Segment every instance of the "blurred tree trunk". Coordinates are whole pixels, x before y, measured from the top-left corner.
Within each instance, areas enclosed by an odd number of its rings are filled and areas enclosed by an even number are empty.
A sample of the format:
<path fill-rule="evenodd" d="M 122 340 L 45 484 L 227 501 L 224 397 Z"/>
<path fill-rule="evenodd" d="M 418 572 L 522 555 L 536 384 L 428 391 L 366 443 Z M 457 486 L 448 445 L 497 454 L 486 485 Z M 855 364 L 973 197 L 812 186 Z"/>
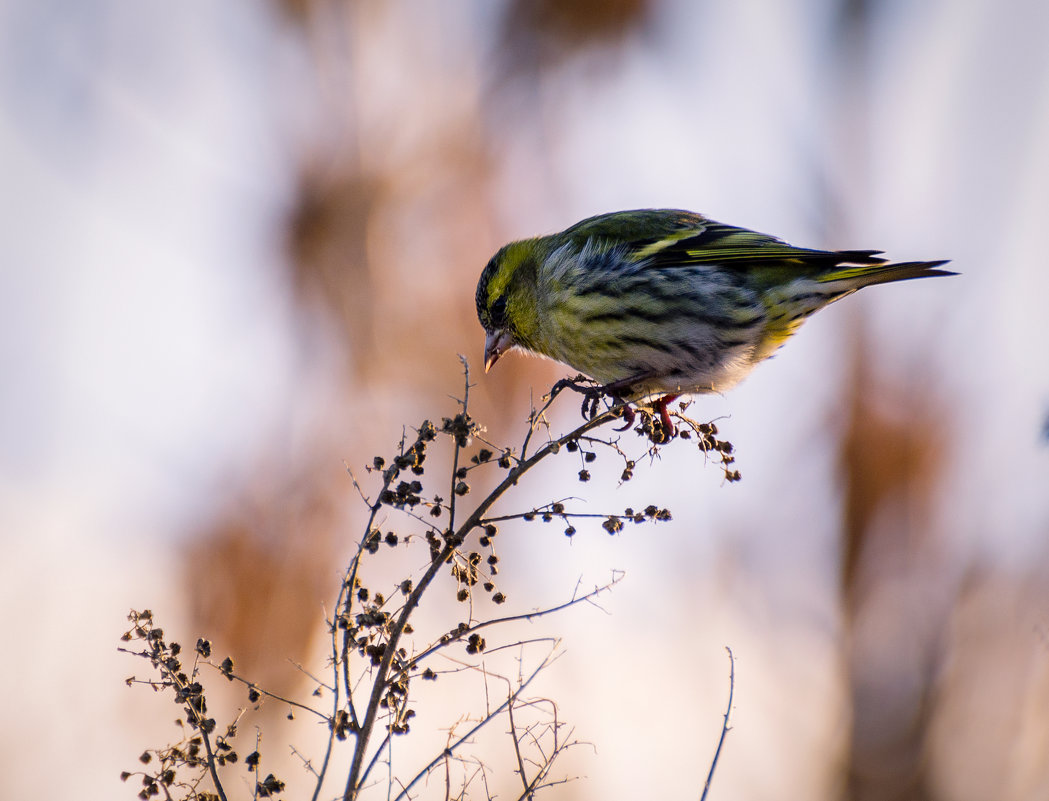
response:
<path fill-rule="evenodd" d="M 848 392 L 840 461 L 843 486 L 843 538 L 841 583 L 846 629 L 847 666 L 851 698 L 851 732 L 845 797 L 853 801 L 920 801 L 933 798 L 926 756 L 936 679 L 945 646 L 943 640 L 950 614 L 953 577 L 941 568 L 938 535 L 932 526 L 930 505 L 942 464 L 944 435 L 938 423 L 944 412 L 933 399 L 876 377 L 870 351 L 860 342 L 853 352 L 853 376 Z"/>

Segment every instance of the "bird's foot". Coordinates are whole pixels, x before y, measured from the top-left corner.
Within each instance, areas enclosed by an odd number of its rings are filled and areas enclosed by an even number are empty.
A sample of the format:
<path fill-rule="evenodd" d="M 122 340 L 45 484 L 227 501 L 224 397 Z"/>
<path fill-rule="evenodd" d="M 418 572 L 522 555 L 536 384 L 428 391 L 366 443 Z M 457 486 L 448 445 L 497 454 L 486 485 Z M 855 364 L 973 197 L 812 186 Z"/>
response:
<path fill-rule="evenodd" d="M 567 388 L 584 396 L 583 397 L 581 412 L 584 419 L 592 419 L 597 414 L 599 401 L 605 393 L 603 387 L 589 382 L 581 375 L 574 378 L 563 378 L 556 382 L 551 389 L 549 396 L 551 400 Z"/>
<path fill-rule="evenodd" d="M 675 436 L 677 432 L 671 421 L 667 406 L 680 396 L 677 394 L 668 394 L 655 401 L 652 406 L 658 415 L 663 436 L 662 441 L 667 442 Z"/>
<path fill-rule="evenodd" d="M 634 425 L 636 414 L 633 408 L 629 403 L 622 401 L 620 407 L 621 413 L 624 423 L 621 427 L 615 428 L 616 431 L 626 431 Z"/>
<path fill-rule="evenodd" d="M 562 379 L 555 383 L 550 392 L 551 399 L 565 389 L 569 389 L 583 395 L 581 412 L 584 419 L 591 420 L 598 414 L 600 401 L 603 397 L 607 397 L 614 407 L 618 406 L 625 423 L 623 427 L 616 430 L 625 430 L 633 425 L 635 418 L 635 411 L 617 392 L 618 387 L 613 384 L 603 386 L 584 382 L 584 376 L 579 376 L 571 379 Z"/>
<path fill-rule="evenodd" d="M 624 396 L 644 376 L 638 376 L 604 385 L 596 385 L 584 376 L 580 375 L 570 379 L 564 378 L 555 383 L 550 392 L 551 399 L 567 388 L 583 395 L 581 412 L 584 419 L 591 420 L 598 415 L 601 398 L 608 398 L 613 410 L 617 410 L 624 424 L 615 431 L 626 431 L 635 425 L 637 413 L 631 403 L 625 400 Z M 677 393 L 665 395 L 646 405 L 651 408 L 659 422 L 658 429 L 653 425 L 645 425 L 646 432 L 656 444 L 668 443 L 678 432 L 673 424 L 667 407 L 679 397 Z"/>

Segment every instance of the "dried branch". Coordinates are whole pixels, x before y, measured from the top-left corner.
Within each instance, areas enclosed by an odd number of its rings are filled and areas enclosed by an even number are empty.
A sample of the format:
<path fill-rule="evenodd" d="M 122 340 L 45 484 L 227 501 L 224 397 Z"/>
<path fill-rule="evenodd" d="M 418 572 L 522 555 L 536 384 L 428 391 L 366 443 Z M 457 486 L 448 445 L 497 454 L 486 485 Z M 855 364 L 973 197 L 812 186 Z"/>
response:
<path fill-rule="evenodd" d="M 730 662 L 729 693 L 728 702 L 718 743 L 705 782 L 700 801 L 706 801 L 713 777 L 727 733 L 730 729 L 729 723 L 733 700 L 734 690 L 734 657 L 731 648 L 726 645 L 726 649 Z"/>
<path fill-rule="evenodd" d="M 550 777 L 555 758 L 577 742 L 564 734 L 553 699 L 525 699 L 521 693 L 558 657 L 558 639 L 544 636 L 489 646 L 480 632 L 553 615 L 583 602 L 597 607 L 597 597 L 617 584 L 624 575 L 615 570 L 607 583 L 580 594 L 578 583 L 570 599 L 552 606 L 476 620 L 474 586 L 481 586 L 495 605 L 507 600 L 495 587 L 498 560 L 492 544 L 500 521 L 562 519 L 568 535 L 576 534 L 574 522 L 597 518 L 608 533 L 619 533 L 626 522 L 647 523 L 671 520 L 671 512 L 655 505 L 613 513 L 572 511 L 565 505 L 580 499 L 565 496 L 518 513 L 491 514 L 495 506 L 515 491 L 524 476 L 557 455 L 572 454 L 581 461 L 580 481 L 590 481 L 589 466 L 602 448 L 624 463 L 620 482 L 631 480 L 639 458 L 627 453 L 634 438 L 618 429 L 613 435 L 598 430 L 617 420 L 628 420 L 653 463 L 663 447 L 677 440 L 694 440 L 702 453 L 718 455 L 727 481 L 738 481 L 731 444 L 718 440 L 714 423 L 698 423 L 684 416 L 685 405 L 669 412 L 681 425 L 671 432 L 646 406 L 630 411 L 621 403 L 604 403 L 587 388 L 583 423 L 559 437 L 553 434 L 546 415 L 558 396 L 557 386 L 530 415 L 519 453 L 494 443 L 470 414 L 470 372 L 462 356 L 464 390 L 454 417 L 403 430 L 393 459 L 375 458 L 365 472 L 378 475 L 377 490 L 369 493 L 347 465 L 352 485 L 368 509 L 363 532 L 344 572 L 328 619 L 331 684 L 297 668 L 332 695 L 326 709 L 270 692 L 234 672 L 232 659 L 210 662 L 210 643 L 200 640 L 191 678 L 182 675 L 177 643 L 167 644 L 147 613 L 139 614 L 126 638 L 145 640 L 148 649 L 135 654 L 150 660 L 160 679 L 128 681 L 148 684 L 158 690 L 172 690 L 195 735 L 185 743 L 155 752 L 161 759 L 161 770 L 142 774 L 146 794 L 173 798 L 172 788 L 185 790 L 184 801 L 226 801 L 217 768 L 238 761 L 229 741 L 235 736 L 235 721 L 222 736 L 214 734 L 215 721 L 205 715 L 204 687 L 197 679 L 198 666 L 207 666 L 228 680 L 245 684 L 251 704 L 264 697 L 326 721 L 329 730 L 319 764 L 292 748 L 313 780 L 312 801 L 331 794 L 327 783 L 340 781 L 342 798 L 352 801 L 375 784 L 376 765 L 387 764 L 386 795 L 407 799 L 420 781 L 443 764 L 445 798 L 453 797 L 451 768 L 461 769 L 459 798 L 479 779 L 489 797 L 487 766 L 464 748 L 484 727 L 505 713 L 523 789 L 521 799 L 532 799 L 539 790 L 570 780 Z M 482 713 L 468 712 L 459 723 L 470 722 L 465 734 L 451 729 L 447 746 L 405 782 L 394 768 L 394 736 L 409 732 L 411 681 L 464 671 L 479 671 L 484 689 Z M 416 612 L 443 572 L 454 577 L 456 599 L 469 602 L 468 617 L 416 652 L 411 638 Z M 384 545 L 414 547 L 425 542 L 429 555 L 403 574 L 390 593 L 370 591 L 363 581 L 374 569 L 370 557 Z M 447 501 L 439 495 L 424 497 L 423 478 L 429 445 L 443 436 L 451 441 Z M 512 648 L 522 652 L 516 683 L 489 668 L 492 658 Z M 466 479 L 498 469 L 504 471 L 485 494 L 474 502 Z M 273 774 L 253 783 L 253 798 L 272 798 L 285 788 Z M 388 514 L 406 520 L 413 529 L 405 534 L 378 531 Z M 345 740 L 350 750 L 347 773 L 332 777 L 336 751 Z M 507 682 L 506 699 L 497 705 L 487 697 L 491 678 Z M 542 642 L 549 648 L 541 659 L 528 649 L 529 668 L 524 670 L 525 648 Z M 175 779 L 175 768 L 192 767 L 198 774 L 189 782 Z M 259 771 L 258 737 L 255 750 L 243 761 L 249 771 Z M 436 671 L 428 665 L 436 655 L 458 667 Z M 728 712 L 707 783 L 708 788 L 728 727 Z M 465 643 L 467 660 L 456 660 L 448 649 Z M 215 787 L 215 794 L 197 789 L 206 776 Z M 478 551 L 463 547 L 474 536 Z M 732 701 L 734 670 L 730 680 L 729 709 Z M 486 565 L 480 550 L 490 548 Z"/>

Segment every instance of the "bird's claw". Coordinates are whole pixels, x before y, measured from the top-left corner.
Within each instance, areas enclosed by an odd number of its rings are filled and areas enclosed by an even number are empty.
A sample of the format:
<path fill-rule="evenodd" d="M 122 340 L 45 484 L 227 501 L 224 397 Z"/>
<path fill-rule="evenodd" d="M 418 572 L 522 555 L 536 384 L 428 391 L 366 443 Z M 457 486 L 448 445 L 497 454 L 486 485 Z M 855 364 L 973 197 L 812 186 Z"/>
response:
<path fill-rule="evenodd" d="M 667 407 L 668 405 L 679 397 L 677 394 L 670 394 L 663 397 L 654 402 L 653 407 L 659 417 L 664 443 L 669 441 L 677 434 L 676 429 L 673 425 Z"/>
<path fill-rule="evenodd" d="M 616 431 L 626 431 L 634 425 L 636 414 L 632 407 L 624 402 L 620 408 L 621 410 L 621 415 L 625 423 L 620 427 L 613 429 Z"/>
<path fill-rule="evenodd" d="M 573 378 L 563 378 L 557 381 L 552 387 L 548 396 L 551 400 L 566 389 L 570 389 L 574 391 L 585 395 L 589 395 L 599 390 L 599 388 L 581 383 L 585 376 L 580 375 Z"/>
<path fill-rule="evenodd" d="M 583 395 L 581 414 L 585 420 L 592 420 L 598 415 L 600 402 L 603 397 L 609 398 L 613 411 L 618 411 L 623 420 L 623 425 L 614 430 L 619 431 L 626 431 L 634 425 L 637 413 L 632 405 L 623 399 L 621 393 L 625 384 L 620 382 L 602 386 L 589 383 L 583 384 L 584 376 L 578 376 L 572 379 L 566 378 L 561 379 L 554 384 L 550 393 L 551 399 L 567 388 Z M 658 444 L 667 443 L 676 436 L 677 431 L 671 420 L 667 406 L 678 398 L 679 394 L 668 394 L 646 405 L 652 410 L 659 421 L 659 430 L 652 429 L 651 437 L 659 437 Z"/>
<path fill-rule="evenodd" d="M 583 400 L 581 406 L 581 413 L 584 419 L 591 420 L 595 418 L 599 412 L 599 405 L 602 397 L 609 397 L 613 405 L 618 405 L 625 423 L 623 427 L 617 430 L 625 430 L 633 425 L 635 418 L 635 413 L 632 407 L 627 403 L 614 391 L 609 391 L 608 387 L 581 383 L 582 376 L 573 379 L 565 378 L 558 380 L 551 389 L 550 394 L 551 399 L 557 396 L 563 390 L 570 389 L 583 395 Z"/>

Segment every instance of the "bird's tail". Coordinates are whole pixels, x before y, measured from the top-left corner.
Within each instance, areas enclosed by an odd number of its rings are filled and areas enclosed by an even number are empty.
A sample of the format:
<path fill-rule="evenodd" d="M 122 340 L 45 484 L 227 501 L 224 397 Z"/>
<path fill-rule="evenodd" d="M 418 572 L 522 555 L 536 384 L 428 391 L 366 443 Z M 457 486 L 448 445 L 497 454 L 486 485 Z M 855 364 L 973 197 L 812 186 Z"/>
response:
<path fill-rule="evenodd" d="M 800 326 L 808 316 L 829 304 L 866 286 L 920 278 L 953 275 L 958 273 L 940 269 L 947 261 L 889 263 L 877 255 L 878 251 L 845 251 L 834 254 L 841 259 L 839 263 L 808 279 L 804 286 L 789 285 L 786 292 L 766 294 L 765 303 L 769 313 L 768 323 L 754 357 L 755 361 L 765 358 L 775 352 Z M 825 288 L 815 289 L 810 281 L 823 284 Z"/>
<path fill-rule="evenodd" d="M 918 262 L 886 263 L 879 259 L 875 263 L 857 264 L 844 264 L 831 269 L 815 278 L 821 283 L 840 283 L 848 290 L 854 290 L 873 285 L 927 277 L 957 275 L 953 271 L 937 269 L 949 261 L 945 260 Z"/>

